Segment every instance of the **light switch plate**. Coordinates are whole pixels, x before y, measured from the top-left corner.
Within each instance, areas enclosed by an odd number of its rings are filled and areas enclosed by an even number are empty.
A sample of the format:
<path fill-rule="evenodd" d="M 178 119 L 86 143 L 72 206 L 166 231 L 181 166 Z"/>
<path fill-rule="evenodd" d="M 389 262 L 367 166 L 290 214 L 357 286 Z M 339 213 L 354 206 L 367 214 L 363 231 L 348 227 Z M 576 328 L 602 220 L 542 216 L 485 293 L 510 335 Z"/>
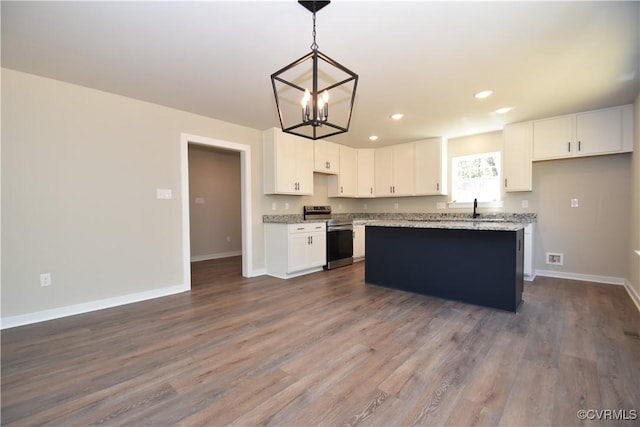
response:
<path fill-rule="evenodd" d="M 203 204 L 205 203 L 205 199 L 202 197 L 196 197 L 195 200 L 195 204 Z"/>
<path fill-rule="evenodd" d="M 528 205 L 528 200 L 522 200 L 522 203 L 521 204 L 522 208 L 528 208 L 529 204 Z"/>
<path fill-rule="evenodd" d="M 571 199 L 571 206 L 572 208 L 576 208 L 579 207 L 579 199 L 575 198 Z"/>
<path fill-rule="evenodd" d="M 436 209 L 446 209 L 446 202 L 437 202 L 436 205 Z"/>
<path fill-rule="evenodd" d="M 157 199 L 162 199 L 167 200 L 172 199 L 172 190 L 170 189 L 157 189 Z"/>

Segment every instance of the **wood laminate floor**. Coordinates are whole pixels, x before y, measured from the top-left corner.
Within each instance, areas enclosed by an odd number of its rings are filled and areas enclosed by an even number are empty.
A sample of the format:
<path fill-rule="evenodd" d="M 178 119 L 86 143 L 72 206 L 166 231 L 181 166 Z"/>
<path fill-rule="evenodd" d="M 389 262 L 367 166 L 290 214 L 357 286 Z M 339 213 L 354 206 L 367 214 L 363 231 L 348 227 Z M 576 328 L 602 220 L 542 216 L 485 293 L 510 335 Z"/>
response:
<path fill-rule="evenodd" d="M 640 425 L 640 420 L 579 420 L 577 410 L 623 409 L 628 419 L 640 408 L 640 315 L 622 287 L 540 277 L 525 286 L 521 310 L 514 314 L 363 284 L 363 263 L 285 281 L 269 277 L 242 279 L 240 258 L 194 263 L 192 292 L 2 331 L 2 425 L 97 425 L 149 426 L 358 425 L 394 426 L 469 425 Z"/>

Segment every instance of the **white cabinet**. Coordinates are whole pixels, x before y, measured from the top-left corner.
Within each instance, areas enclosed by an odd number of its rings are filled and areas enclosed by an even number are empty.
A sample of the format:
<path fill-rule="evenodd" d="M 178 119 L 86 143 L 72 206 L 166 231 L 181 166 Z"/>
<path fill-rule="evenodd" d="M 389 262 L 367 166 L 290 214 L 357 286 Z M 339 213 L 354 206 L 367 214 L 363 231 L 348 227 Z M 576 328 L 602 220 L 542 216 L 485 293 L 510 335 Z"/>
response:
<path fill-rule="evenodd" d="M 263 132 L 263 161 L 264 183 L 264 194 L 313 195 L 313 164 L 314 148 L 312 140 L 285 133 L 276 128 L 272 128 Z"/>
<path fill-rule="evenodd" d="M 504 187 L 506 192 L 528 191 L 532 191 L 532 159 L 531 155 L 532 147 L 532 122 L 525 122 L 505 126 L 503 134 L 504 138 L 503 163 Z"/>
<path fill-rule="evenodd" d="M 377 149 L 376 150 L 374 162 L 375 184 L 375 195 L 378 197 L 408 196 L 414 194 L 414 143 L 406 143 Z"/>
<path fill-rule="evenodd" d="M 353 256 L 354 260 L 362 260 L 365 256 L 365 224 L 353 224 L 353 234 L 354 238 L 353 243 Z"/>
<path fill-rule="evenodd" d="M 357 186 L 356 197 L 367 198 L 375 197 L 375 176 L 374 169 L 375 149 L 357 149 Z"/>
<path fill-rule="evenodd" d="M 526 226 L 524 233 L 524 265 L 523 270 L 524 280 L 533 281 L 535 277 L 535 265 L 534 261 L 535 249 L 534 241 L 535 231 L 535 224 L 531 223 Z"/>
<path fill-rule="evenodd" d="M 326 223 L 322 222 L 315 223 L 283 224 L 265 223 L 265 238 L 266 270 L 269 275 L 285 279 L 320 270 L 326 263 Z"/>
<path fill-rule="evenodd" d="M 357 187 L 357 150 L 347 146 L 339 145 L 339 159 L 340 169 L 338 175 L 330 175 L 328 178 L 328 197 L 356 197 Z"/>
<path fill-rule="evenodd" d="M 543 160 L 628 152 L 633 151 L 633 105 L 620 106 L 533 121 L 533 160 Z"/>
<path fill-rule="evenodd" d="M 315 172 L 331 174 L 338 174 L 340 170 L 340 160 L 339 145 L 325 140 L 316 140 L 314 144 L 314 170 Z"/>
<path fill-rule="evenodd" d="M 414 142 L 415 158 L 415 195 L 447 195 L 447 139 L 440 137 Z"/>

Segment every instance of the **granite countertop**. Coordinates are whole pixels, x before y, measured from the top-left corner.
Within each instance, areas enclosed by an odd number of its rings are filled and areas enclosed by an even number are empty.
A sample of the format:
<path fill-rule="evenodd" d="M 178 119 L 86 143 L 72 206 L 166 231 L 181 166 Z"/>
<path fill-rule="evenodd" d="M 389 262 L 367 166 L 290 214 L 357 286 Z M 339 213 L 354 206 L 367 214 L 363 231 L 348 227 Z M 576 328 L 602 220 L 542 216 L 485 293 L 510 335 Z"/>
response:
<path fill-rule="evenodd" d="M 367 222 L 367 226 L 386 227 L 415 228 L 446 229 L 471 230 L 492 231 L 517 231 L 525 228 L 528 223 L 500 221 L 459 221 L 461 220 L 445 221 L 401 220 L 374 220 Z"/>
<path fill-rule="evenodd" d="M 351 219 L 356 223 L 362 224 L 363 223 L 371 224 L 375 221 L 414 222 L 443 223 L 441 222 L 454 223 L 458 223 L 455 228 L 469 228 L 463 224 L 476 223 L 483 223 L 496 225 L 500 225 L 501 229 L 508 225 L 524 225 L 537 222 L 537 214 L 533 213 L 496 213 L 482 214 L 477 218 L 471 218 L 471 213 L 368 213 L 334 213 L 331 217 L 339 219 Z M 263 215 L 263 223 L 271 223 L 290 224 L 316 222 L 322 222 L 325 220 L 304 220 L 302 214 L 287 214 L 283 215 Z M 447 227 L 454 228 L 454 224 Z"/>

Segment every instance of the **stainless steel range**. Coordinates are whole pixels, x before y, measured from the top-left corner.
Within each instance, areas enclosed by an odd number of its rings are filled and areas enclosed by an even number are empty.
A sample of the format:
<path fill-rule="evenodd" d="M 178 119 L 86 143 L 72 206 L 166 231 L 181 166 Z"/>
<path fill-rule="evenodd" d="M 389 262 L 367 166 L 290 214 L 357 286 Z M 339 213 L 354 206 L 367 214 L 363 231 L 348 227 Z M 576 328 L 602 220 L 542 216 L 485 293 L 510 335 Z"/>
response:
<path fill-rule="evenodd" d="M 330 206 L 304 206 L 303 214 L 304 220 L 326 220 L 327 225 L 326 246 L 326 253 L 327 263 L 323 268 L 330 269 L 352 264 L 353 262 L 353 221 L 350 219 L 340 219 L 332 218 Z"/>

